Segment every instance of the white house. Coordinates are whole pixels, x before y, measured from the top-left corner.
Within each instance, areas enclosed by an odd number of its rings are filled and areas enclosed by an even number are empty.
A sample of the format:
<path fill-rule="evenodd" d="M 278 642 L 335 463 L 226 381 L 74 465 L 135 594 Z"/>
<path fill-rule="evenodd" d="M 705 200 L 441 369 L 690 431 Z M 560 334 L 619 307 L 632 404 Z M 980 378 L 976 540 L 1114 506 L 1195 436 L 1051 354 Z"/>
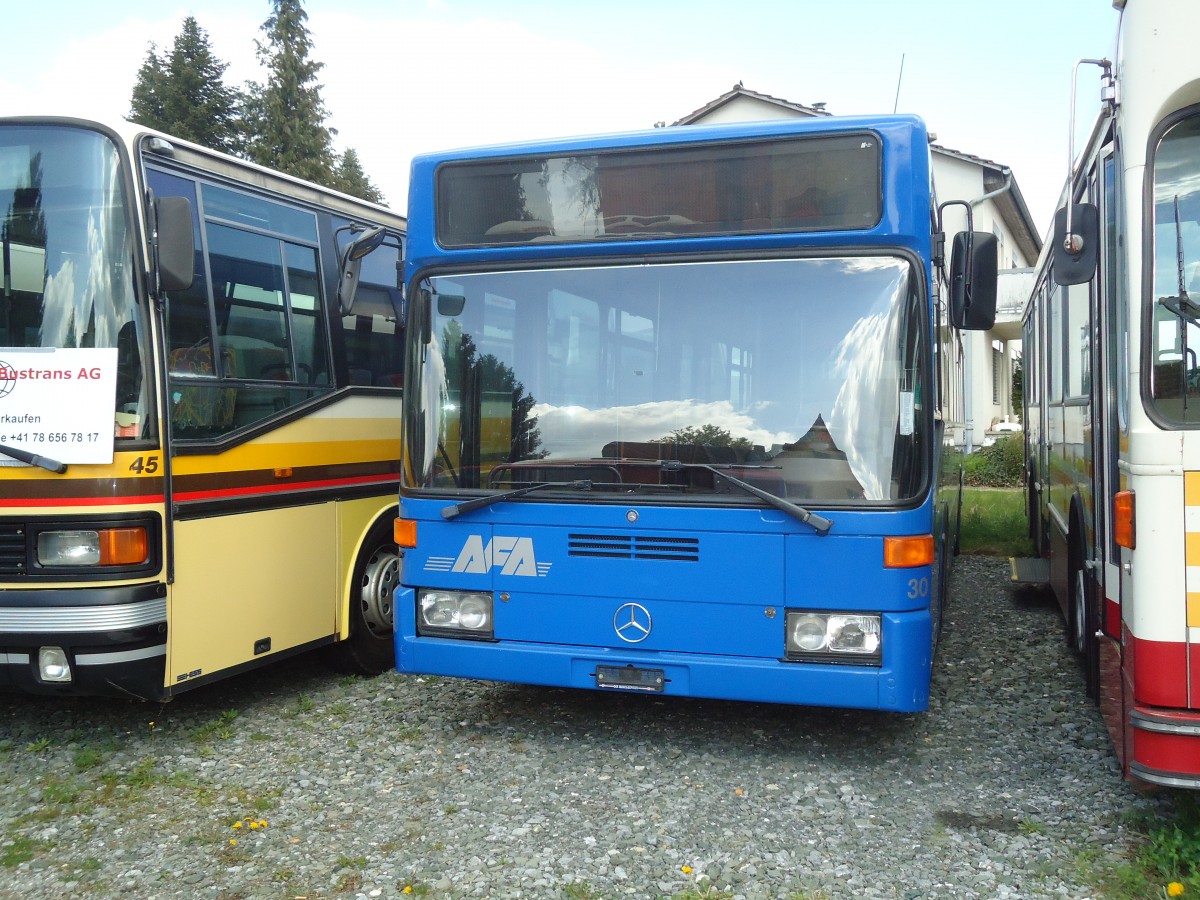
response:
<path fill-rule="evenodd" d="M 948 438 L 968 451 L 987 442 L 1014 422 L 1011 388 L 1014 359 L 1019 358 L 1022 309 L 1032 287 L 1032 270 L 1041 249 L 1041 240 L 1010 168 L 990 160 L 934 144 L 932 148 L 933 174 L 938 203 L 959 199 L 972 204 L 974 230 L 995 233 L 999 248 L 1000 286 L 996 326 L 989 332 L 964 332 L 957 353 L 959 373 L 947 372 Z M 806 106 L 746 89 L 739 83 L 726 93 L 675 122 L 673 126 L 831 115 L 822 104 Z M 966 227 L 966 213 L 960 205 L 947 208 L 944 223 L 948 236 Z"/>

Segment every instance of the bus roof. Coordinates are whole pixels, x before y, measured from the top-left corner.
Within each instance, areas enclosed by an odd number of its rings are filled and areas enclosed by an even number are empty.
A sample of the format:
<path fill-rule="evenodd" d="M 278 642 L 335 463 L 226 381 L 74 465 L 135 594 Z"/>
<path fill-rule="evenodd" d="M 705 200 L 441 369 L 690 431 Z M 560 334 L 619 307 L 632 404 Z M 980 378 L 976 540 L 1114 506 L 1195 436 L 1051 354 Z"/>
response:
<path fill-rule="evenodd" d="M 673 126 L 629 131 L 530 140 L 518 142 L 451 149 L 421 154 L 413 158 L 413 167 L 467 159 L 500 158 L 508 156 L 545 155 L 566 152 L 660 146 L 811 134 L 832 134 L 871 130 L 895 134 L 904 131 L 928 135 L 924 121 L 918 116 L 907 114 L 868 116 L 829 116 L 702 125 Z"/>
<path fill-rule="evenodd" d="M 311 203 L 350 215 L 369 210 L 371 217 L 403 231 L 406 227 L 406 218 L 393 210 L 246 160 L 195 144 L 184 139 L 126 120 L 97 120 L 69 116 L 35 115 L 0 117 L 0 124 L 53 125 L 81 128 L 105 132 L 114 137 L 131 152 L 147 139 L 156 138 L 169 144 L 173 154 L 164 155 L 164 159 L 174 158 L 205 171 L 234 180 L 241 184 L 253 185 L 303 199 Z"/>
<path fill-rule="evenodd" d="M 507 257 L 549 260 L 553 258 L 749 248 L 906 246 L 921 254 L 928 254 L 932 197 L 929 138 L 924 122 L 913 114 L 809 118 L 681 127 L 557 138 L 426 153 L 413 159 L 408 212 L 415 225 L 409 236 L 409 275 L 452 254 L 461 264 Z M 816 215 L 803 202 L 806 193 L 818 195 Z M 854 140 L 869 134 L 879 140 Z"/>

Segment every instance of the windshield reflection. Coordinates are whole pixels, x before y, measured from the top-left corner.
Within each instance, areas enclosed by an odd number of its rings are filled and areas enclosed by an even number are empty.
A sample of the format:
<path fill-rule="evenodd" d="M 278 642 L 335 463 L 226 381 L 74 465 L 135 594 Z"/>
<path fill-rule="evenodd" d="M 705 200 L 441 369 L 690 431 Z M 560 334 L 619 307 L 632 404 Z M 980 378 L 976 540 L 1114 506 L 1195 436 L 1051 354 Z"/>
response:
<path fill-rule="evenodd" d="M 118 348 L 118 381 L 114 428 L 118 438 L 147 436 L 153 418 L 149 414 L 149 387 L 143 378 L 137 310 L 135 303 L 133 245 L 120 159 L 114 145 L 98 133 L 70 127 L 9 125 L 0 129 L 0 272 L 4 278 L 0 301 L 0 348 Z"/>
<path fill-rule="evenodd" d="M 917 448 L 929 440 L 930 421 L 920 402 L 927 368 L 916 287 L 908 262 L 888 256 L 674 264 L 492 273 L 433 278 L 425 284 L 429 342 L 410 383 L 408 437 L 418 486 L 505 489 L 521 483 L 589 478 L 618 491 L 660 489 L 680 494 L 724 491 L 710 473 L 660 465 L 664 460 L 731 467 L 733 474 L 781 497 L 842 503 L 899 500 L 919 493 L 927 475 Z"/>
<path fill-rule="evenodd" d="M 1153 311 L 1151 389 L 1157 410 L 1169 419 L 1188 426 L 1200 423 L 1200 365 L 1196 356 L 1200 349 L 1200 164 L 1200 117 L 1189 117 L 1170 128 L 1154 152 L 1154 248 Z"/>

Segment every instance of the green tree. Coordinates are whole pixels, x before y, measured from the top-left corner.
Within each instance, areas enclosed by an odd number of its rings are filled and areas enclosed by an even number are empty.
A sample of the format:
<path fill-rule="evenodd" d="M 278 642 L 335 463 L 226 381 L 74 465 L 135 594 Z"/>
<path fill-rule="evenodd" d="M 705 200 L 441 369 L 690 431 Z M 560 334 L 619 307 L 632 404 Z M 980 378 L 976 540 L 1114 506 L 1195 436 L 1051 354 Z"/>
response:
<path fill-rule="evenodd" d="M 213 55 L 207 34 L 192 16 L 187 16 L 169 54 L 159 55 L 156 45 L 151 44 L 134 86 L 131 98 L 130 120 L 216 150 L 231 153 L 239 152 L 243 143 L 239 129 L 241 92 L 224 84 L 224 75 L 228 65 Z"/>
<path fill-rule="evenodd" d="M 327 114 L 316 78 L 323 65 L 311 59 L 312 40 L 306 25 L 307 17 L 300 0 L 272 0 L 273 11 L 261 28 L 267 40 L 256 42 L 258 57 L 267 71 L 267 84 L 247 83 L 247 95 L 252 98 L 246 105 L 246 128 L 250 138 L 248 154 L 253 161 L 307 180 L 336 187 L 335 164 L 331 130 L 325 125 Z"/>
<path fill-rule="evenodd" d="M 669 434 L 658 439 L 656 443 L 673 443 L 691 445 L 719 447 L 732 447 L 736 449 L 749 450 L 752 446 L 751 442 L 743 437 L 736 438 L 726 428 L 713 424 L 707 424 L 699 426 L 688 426 L 677 429 Z"/>
<path fill-rule="evenodd" d="M 334 175 L 334 187 L 346 193 L 381 205 L 385 203 L 384 195 L 370 180 L 362 166 L 357 153 L 353 148 L 348 148 L 341 157 Z"/>

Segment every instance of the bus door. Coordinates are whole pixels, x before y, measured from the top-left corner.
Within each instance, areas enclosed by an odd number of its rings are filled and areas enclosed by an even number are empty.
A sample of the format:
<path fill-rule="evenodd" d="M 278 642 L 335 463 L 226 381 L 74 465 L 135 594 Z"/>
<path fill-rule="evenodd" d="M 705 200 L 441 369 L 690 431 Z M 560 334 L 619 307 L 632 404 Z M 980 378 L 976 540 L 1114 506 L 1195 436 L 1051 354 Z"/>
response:
<path fill-rule="evenodd" d="M 1108 689 L 1119 691 L 1118 657 L 1121 635 L 1121 597 L 1129 551 L 1116 544 L 1114 525 L 1114 497 L 1123 487 L 1119 466 L 1119 436 L 1126 429 L 1127 413 L 1120 401 L 1128 370 L 1123 258 L 1117 236 L 1119 201 L 1117 186 L 1117 160 L 1111 143 L 1100 154 L 1091 187 L 1099 209 L 1101 226 L 1099 272 L 1092 282 L 1096 353 L 1094 369 L 1096 379 L 1093 438 L 1096 508 L 1095 575 L 1099 589 L 1099 609 L 1089 627 L 1088 650 L 1084 659 L 1089 696 L 1099 697 L 1101 660 L 1110 657 L 1114 670 Z"/>
<path fill-rule="evenodd" d="M 195 211 L 196 269 L 193 287 L 167 297 L 165 313 L 166 423 L 169 430 L 170 506 L 173 512 L 167 675 L 169 689 L 276 652 L 309 645 L 334 634 L 337 566 L 336 503 L 295 501 L 306 471 L 315 471 L 307 420 L 287 415 L 295 405 L 333 388 L 314 215 L 261 198 L 153 170 L 148 177 L 157 195 L 187 195 Z"/>
<path fill-rule="evenodd" d="M 1101 351 L 1100 372 L 1104 373 L 1101 408 L 1105 427 L 1097 430 L 1097 459 L 1101 460 L 1103 509 L 1101 527 L 1104 543 L 1104 609 L 1098 624 L 1105 636 L 1120 640 L 1122 583 L 1130 551 L 1116 544 L 1113 523 L 1115 495 L 1125 486 L 1119 469 L 1120 436 L 1128 431 L 1128 318 L 1124 258 L 1116 235 L 1120 200 L 1117 187 L 1117 160 L 1110 145 L 1102 156 L 1099 198 L 1102 243 L 1099 276 L 1097 280 Z"/>

